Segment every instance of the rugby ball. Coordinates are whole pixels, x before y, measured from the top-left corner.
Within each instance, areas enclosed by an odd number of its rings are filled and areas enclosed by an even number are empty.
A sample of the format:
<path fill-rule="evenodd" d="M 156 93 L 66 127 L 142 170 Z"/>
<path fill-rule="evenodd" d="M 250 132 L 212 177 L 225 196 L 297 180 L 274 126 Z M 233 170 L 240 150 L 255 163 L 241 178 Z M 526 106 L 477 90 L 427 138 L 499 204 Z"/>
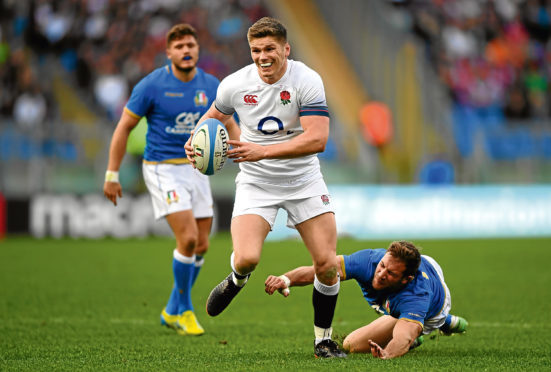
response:
<path fill-rule="evenodd" d="M 191 140 L 191 144 L 194 150 L 195 167 L 202 173 L 206 175 L 212 175 L 221 170 L 226 160 L 227 156 L 228 145 L 227 141 L 229 137 L 227 130 L 223 123 L 216 119 L 211 118 L 202 122 L 195 130 Z"/>

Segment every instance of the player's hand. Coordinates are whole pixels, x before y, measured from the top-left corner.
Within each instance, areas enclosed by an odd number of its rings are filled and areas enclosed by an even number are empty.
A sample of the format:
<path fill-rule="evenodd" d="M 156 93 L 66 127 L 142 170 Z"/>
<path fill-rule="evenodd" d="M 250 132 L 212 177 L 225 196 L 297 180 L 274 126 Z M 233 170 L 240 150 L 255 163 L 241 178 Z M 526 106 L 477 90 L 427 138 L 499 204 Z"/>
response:
<path fill-rule="evenodd" d="M 194 132 L 194 130 L 192 130 L 190 136 L 184 146 L 185 151 L 187 159 L 188 159 L 194 168 L 195 168 L 195 152 L 191 144 L 191 140 L 193 136 Z"/>
<path fill-rule="evenodd" d="M 271 295 L 277 290 L 278 291 L 285 297 L 288 297 L 290 293 L 289 289 L 284 280 L 280 277 L 269 275 L 265 282 L 265 292 Z"/>
<path fill-rule="evenodd" d="M 261 160 L 265 158 L 265 148 L 264 146 L 253 143 L 234 140 L 228 140 L 227 143 L 233 147 L 228 151 L 228 158 L 233 159 L 234 162 L 238 163 L 247 161 L 250 162 L 255 162 Z"/>
<path fill-rule="evenodd" d="M 117 196 L 121 198 L 122 198 L 122 188 L 119 182 L 109 182 L 105 181 L 103 189 L 105 197 L 111 201 L 116 207 L 117 204 Z"/>
<path fill-rule="evenodd" d="M 379 346 L 378 344 L 371 340 L 368 340 L 369 345 L 371 350 L 371 353 L 373 357 L 382 359 L 386 359 L 388 358 L 387 354 L 384 349 Z"/>

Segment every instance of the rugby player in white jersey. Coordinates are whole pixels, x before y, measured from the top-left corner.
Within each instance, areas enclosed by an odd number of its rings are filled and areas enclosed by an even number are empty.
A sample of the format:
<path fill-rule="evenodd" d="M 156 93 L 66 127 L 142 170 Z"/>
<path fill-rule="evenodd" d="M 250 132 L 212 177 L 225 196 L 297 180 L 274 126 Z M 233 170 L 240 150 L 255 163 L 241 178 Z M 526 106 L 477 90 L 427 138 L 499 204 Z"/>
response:
<path fill-rule="evenodd" d="M 230 275 L 212 290 L 207 301 L 207 313 L 212 316 L 220 314 L 243 287 L 259 262 L 263 243 L 274 223 L 279 207 L 288 212 L 287 226 L 297 229 L 311 255 L 315 272 L 313 295 L 315 341 L 314 350 L 316 357 L 346 357 L 331 338 L 333 317 L 340 285 L 336 264 L 336 247 L 337 237 L 334 213 L 316 154 L 324 151 L 329 133 L 329 117 L 322 80 L 318 74 L 302 63 L 288 59 L 290 48 L 285 27 L 277 20 L 265 16 L 249 28 L 247 35 L 253 63 L 225 78 L 218 87 L 216 101 L 199 121 L 213 117 L 231 126 L 229 120 L 235 112 L 239 115 L 241 133 L 239 139 L 233 136 L 229 127 L 231 148 L 227 155 L 240 165 L 240 171 L 236 178 L 236 194 L 231 226 L 233 249 Z M 188 140 L 186 147 L 188 157 L 193 162 L 193 150 Z"/>

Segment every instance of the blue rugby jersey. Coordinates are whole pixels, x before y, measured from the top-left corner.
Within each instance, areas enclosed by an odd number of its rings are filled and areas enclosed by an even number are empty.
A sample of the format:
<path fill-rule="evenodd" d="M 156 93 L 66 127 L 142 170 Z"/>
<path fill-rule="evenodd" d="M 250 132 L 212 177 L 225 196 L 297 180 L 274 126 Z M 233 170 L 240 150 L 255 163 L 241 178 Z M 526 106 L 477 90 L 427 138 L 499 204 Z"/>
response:
<path fill-rule="evenodd" d="M 134 88 L 125 109 L 131 115 L 138 118 L 143 116 L 147 118 L 148 126 L 144 159 L 151 162 L 166 162 L 183 163 L 187 161 L 184 146 L 190 135 L 191 130 L 194 129 L 200 118 L 207 110 L 216 97 L 216 93 L 219 83 L 218 79 L 198 68 L 195 77 L 189 82 L 183 82 L 175 77 L 169 64 L 153 71 L 141 80 Z"/>
<path fill-rule="evenodd" d="M 341 280 L 355 279 L 361 288 L 365 298 L 376 311 L 383 314 L 416 322 L 423 326 L 425 320 L 437 315 L 442 309 L 446 293 L 439 276 L 431 264 L 422 256 L 421 263 L 414 279 L 398 292 L 392 293 L 376 290 L 371 286 L 377 265 L 386 253 L 386 249 L 365 249 L 349 255 L 344 255 L 341 264 L 344 277 Z"/>

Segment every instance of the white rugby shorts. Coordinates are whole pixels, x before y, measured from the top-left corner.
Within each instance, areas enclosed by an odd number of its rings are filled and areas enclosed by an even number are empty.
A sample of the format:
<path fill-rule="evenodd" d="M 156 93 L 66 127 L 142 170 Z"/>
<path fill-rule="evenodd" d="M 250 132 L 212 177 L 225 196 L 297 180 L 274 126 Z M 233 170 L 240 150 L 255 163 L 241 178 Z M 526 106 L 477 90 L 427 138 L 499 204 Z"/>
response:
<path fill-rule="evenodd" d="M 145 183 L 151 196 L 155 218 L 158 219 L 167 215 L 177 212 L 191 209 L 195 218 L 205 218 L 213 216 L 213 201 L 208 176 L 202 174 L 189 164 L 148 164 L 144 162 L 142 168 Z"/>
<path fill-rule="evenodd" d="M 442 309 L 439 314 L 429 319 L 425 320 L 424 325 L 423 334 L 429 334 L 434 331 L 439 329 L 443 325 L 445 320 L 451 309 L 451 295 L 449 290 L 444 280 L 443 272 L 441 268 L 437 262 L 432 258 L 428 256 L 424 255 L 423 256 L 433 267 L 437 273 L 441 282 L 441 283 L 445 290 L 445 296 L 444 303 Z"/>
<path fill-rule="evenodd" d="M 327 187 L 322 177 L 317 178 L 298 185 L 290 183 L 277 185 L 273 184 L 254 182 L 256 183 L 241 181 L 239 175 L 236 179 L 236 193 L 232 218 L 240 215 L 251 214 L 259 215 L 269 223 L 272 229 L 279 209 L 282 208 L 288 213 L 287 226 L 294 229 L 296 225 L 309 219 L 328 212 L 334 213 Z"/>

